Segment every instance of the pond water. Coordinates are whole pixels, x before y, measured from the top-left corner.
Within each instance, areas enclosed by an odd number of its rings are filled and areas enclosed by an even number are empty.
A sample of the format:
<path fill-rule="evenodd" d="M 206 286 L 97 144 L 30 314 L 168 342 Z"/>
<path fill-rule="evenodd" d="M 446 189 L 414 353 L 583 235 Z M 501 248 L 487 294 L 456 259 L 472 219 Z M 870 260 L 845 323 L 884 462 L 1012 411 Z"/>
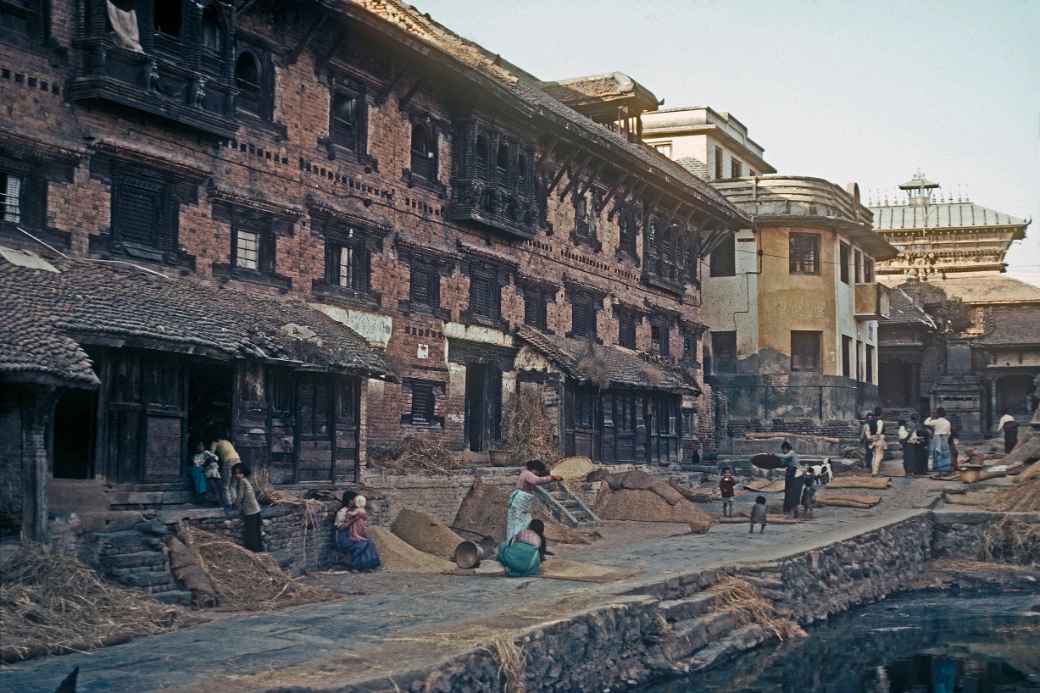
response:
<path fill-rule="evenodd" d="M 647 693 L 1040 693 L 1040 595 L 1016 595 L 965 598 L 939 594 L 897 597 L 851 612 L 811 629 L 810 637 L 749 652 L 689 681 L 677 680 L 642 689 Z"/>

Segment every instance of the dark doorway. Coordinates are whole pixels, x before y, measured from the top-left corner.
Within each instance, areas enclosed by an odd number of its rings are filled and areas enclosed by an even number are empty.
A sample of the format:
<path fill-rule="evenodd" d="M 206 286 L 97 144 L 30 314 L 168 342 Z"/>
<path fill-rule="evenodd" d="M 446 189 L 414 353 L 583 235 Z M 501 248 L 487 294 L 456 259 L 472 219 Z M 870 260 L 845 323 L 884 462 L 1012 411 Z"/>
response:
<path fill-rule="evenodd" d="M 1013 374 L 1001 377 L 996 382 L 998 411 L 992 413 L 995 420 L 1006 413 L 1016 416 L 1024 416 L 1032 413 L 1033 397 L 1033 377 L 1028 374 Z"/>
<path fill-rule="evenodd" d="M 502 378 L 501 370 L 492 364 L 468 364 L 466 368 L 465 427 L 469 450 L 476 452 L 482 452 L 492 448 L 501 440 Z"/>
<path fill-rule="evenodd" d="M 97 392 L 88 390 L 69 390 L 61 398 L 56 407 L 54 421 L 53 452 L 53 474 L 54 478 L 73 479 L 88 479 L 94 477 L 94 456 L 96 437 L 97 407 Z"/>
<path fill-rule="evenodd" d="M 198 442 L 209 443 L 214 436 L 223 432 L 226 436 L 231 434 L 233 386 L 234 369 L 220 364 L 193 363 L 190 367 L 189 376 L 188 426 L 190 451 L 193 453 Z"/>
<path fill-rule="evenodd" d="M 913 407 L 917 398 L 916 389 L 917 370 L 915 365 L 896 360 L 897 361 L 887 361 L 880 363 L 878 377 L 879 393 L 883 406 L 894 408 Z"/>

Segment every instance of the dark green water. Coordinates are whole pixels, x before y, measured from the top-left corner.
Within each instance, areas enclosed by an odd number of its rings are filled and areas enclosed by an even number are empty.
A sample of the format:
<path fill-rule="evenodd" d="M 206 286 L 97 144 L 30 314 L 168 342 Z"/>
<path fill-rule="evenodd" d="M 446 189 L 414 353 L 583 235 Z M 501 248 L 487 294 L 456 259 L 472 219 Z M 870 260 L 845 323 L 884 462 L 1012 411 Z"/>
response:
<path fill-rule="evenodd" d="M 896 598 L 860 609 L 813 628 L 808 638 L 751 652 L 692 679 L 669 682 L 644 689 L 644 693 L 923 693 L 1040 693 L 1040 597 L 1033 595 L 964 598 L 930 594 Z"/>

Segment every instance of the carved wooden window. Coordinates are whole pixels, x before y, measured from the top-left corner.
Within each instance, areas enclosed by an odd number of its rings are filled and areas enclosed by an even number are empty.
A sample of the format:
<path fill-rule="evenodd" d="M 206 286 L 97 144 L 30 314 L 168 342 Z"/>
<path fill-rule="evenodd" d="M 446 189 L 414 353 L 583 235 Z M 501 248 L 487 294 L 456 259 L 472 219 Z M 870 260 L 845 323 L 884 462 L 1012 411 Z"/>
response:
<path fill-rule="evenodd" d="M 618 343 L 622 346 L 632 349 L 636 349 L 636 328 L 637 320 L 636 316 L 632 311 L 620 309 L 617 312 L 619 332 L 618 333 Z"/>
<path fill-rule="evenodd" d="M 412 381 L 410 385 L 411 393 L 411 424 L 429 424 L 434 422 L 436 401 L 433 384 L 429 382 Z"/>
<path fill-rule="evenodd" d="M 431 308 L 437 308 L 440 304 L 440 272 L 435 266 L 417 261 L 413 259 L 411 270 L 411 283 L 409 293 L 409 299 L 413 305 L 425 306 Z"/>
<path fill-rule="evenodd" d="M 261 264 L 260 258 L 262 242 L 260 233 L 243 229 L 236 229 L 234 233 L 234 242 L 233 263 L 236 268 L 259 271 Z"/>
<path fill-rule="evenodd" d="M 791 371 L 816 372 L 820 370 L 821 360 L 822 333 L 818 331 L 791 331 Z"/>
<path fill-rule="evenodd" d="M 364 115 L 365 103 L 363 94 L 359 91 L 338 86 L 333 96 L 331 111 L 331 138 L 335 144 L 353 151 L 362 151 L 364 147 Z"/>
<path fill-rule="evenodd" d="M 312 374 L 300 375 L 297 399 L 297 412 L 300 435 L 307 438 L 328 438 L 330 423 L 333 404 L 333 392 L 330 380 L 327 376 Z"/>
<path fill-rule="evenodd" d="M 497 175 L 500 180 L 508 180 L 510 172 L 511 154 L 510 144 L 505 140 L 501 140 L 498 145 L 496 160 Z"/>
<path fill-rule="evenodd" d="M 594 194 L 591 189 L 582 194 L 575 194 L 573 201 L 575 213 L 575 233 L 579 238 L 592 239 L 596 238 L 596 229 L 594 209 Z"/>
<path fill-rule="evenodd" d="M 575 391 L 574 402 L 575 407 L 574 418 L 574 422 L 575 426 L 586 428 L 590 428 L 594 426 L 596 415 L 596 406 L 598 398 L 598 392 L 589 388 L 579 388 Z"/>
<path fill-rule="evenodd" d="M 266 389 L 272 413 L 285 416 L 291 413 L 293 408 L 293 381 L 289 371 L 283 368 L 271 368 L 267 370 Z"/>
<path fill-rule="evenodd" d="M 497 272 L 480 269 L 473 269 L 470 276 L 470 300 L 469 311 L 475 315 L 498 320 L 500 313 L 500 306 L 501 288 L 498 282 Z"/>
<path fill-rule="evenodd" d="M 655 352 L 662 356 L 670 356 L 670 329 L 668 324 L 663 321 L 655 321 L 651 326 L 651 341 Z"/>
<path fill-rule="evenodd" d="M 150 171 L 134 167 L 127 167 L 114 176 L 112 198 L 112 224 L 114 237 L 119 241 L 166 249 L 176 249 L 175 224 L 165 211 L 176 207 L 171 187 L 163 177 Z"/>
<path fill-rule="evenodd" d="M 815 234 L 791 233 L 789 237 L 789 270 L 791 274 L 820 274 L 820 236 Z"/>
<path fill-rule="evenodd" d="M 411 141 L 411 170 L 413 174 L 429 181 L 435 181 L 437 177 L 437 139 L 436 132 L 432 124 L 424 123 L 416 123 L 412 126 Z"/>
<path fill-rule="evenodd" d="M 736 331 L 719 331 L 711 333 L 711 340 L 712 352 L 716 367 L 719 372 L 736 372 L 737 356 L 736 335 Z"/>
<path fill-rule="evenodd" d="M 366 245 L 366 239 L 353 228 L 347 228 L 327 239 L 326 244 L 326 280 L 329 285 L 361 293 L 368 293 L 370 286 L 370 255 Z"/>
<path fill-rule="evenodd" d="M 237 106 L 239 110 L 252 115 L 260 116 L 263 110 L 262 105 L 263 96 L 261 66 L 257 56 L 250 51 L 244 51 L 238 57 L 235 67 L 235 80 L 239 93 L 237 101 Z"/>
<path fill-rule="evenodd" d="M 182 5 L 179 0 L 166 0 L 155 2 L 152 7 L 154 32 L 178 38 L 181 34 L 183 21 Z"/>
<path fill-rule="evenodd" d="M 202 24 L 201 43 L 204 48 L 219 55 L 223 54 L 226 41 L 226 31 L 218 9 L 213 2 L 203 11 Z"/>
<path fill-rule="evenodd" d="M 524 287 L 523 294 L 525 311 L 524 320 L 525 324 L 543 330 L 547 330 L 547 307 L 548 297 L 545 289 L 533 287 Z"/>
<path fill-rule="evenodd" d="M 850 263 L 850 246 L 845 243 L 840 243 L 839 262 L 839 267 L 840 281 L 849 285 L 850 279 L 850 271 L 849 267 Z"/>
<path fill-rule="evenodd" d="M 571 300 L 572 318 L 571 336 L 590 339 L 595 339 L 597 335 L 597 327 L 595 303 L 595 299 L 591 296 L 583 294 L 578 294 L 573 296 Z"/>
<path fill-rule="evenodd" d="M 629 204 L 622 209 L 619 215 L 619 242 L 620 250 L 627 253 L 631 258 L 637 258 L 637 238 L 640 231 L 641 211 L 638 206 Z"/>
<path fill-rule="evenodd" d="M 736 242 L 734 236 L 730 235 L 712 252 L 710 259 L 710 274 L 712 277 L 735 276 L 735 264 Z"/>
<path fill-rule="evenodd" d="M 22 223 L 25 197 L 28 190 L 28 181 L 24 176 L 0 171 L 0 220 L 15 223 Z"/>

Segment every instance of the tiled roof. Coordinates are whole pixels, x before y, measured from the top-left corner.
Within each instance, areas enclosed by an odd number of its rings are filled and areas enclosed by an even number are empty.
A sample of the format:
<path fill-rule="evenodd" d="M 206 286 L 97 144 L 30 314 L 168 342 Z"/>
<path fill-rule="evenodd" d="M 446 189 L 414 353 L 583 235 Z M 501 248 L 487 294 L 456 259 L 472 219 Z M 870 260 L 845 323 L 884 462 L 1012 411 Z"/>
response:
<path fill-rule="evenodd" d="M 902 289 L 897 287 L 889 292 L 890 302 L 889 317 L 881 321 L 882 325 L 887 324 L 920 324 L 933 329 L 938 328 L 932 317 L 919 305 L 913 299 L 909 294 Z"/>
<path fill-rule="evenodd" d="M 548 82 L 543 82 L 542 86 L 548 94 L 567 104 L 580 103 L 589 101 L 612 100 L 626 98 L 640 98 L 652 108 L 656 108 L 657 99 L 647 88 L 628 75 L 620 72 L 613 72 L 604 74 L 580 77 Z"/>
<path fill-rule="evenodd" d="M 966 303 L 975 305 L 999 303 L 1040 303 L 1040 287 L 1004 275 L 995 274 L 978 276 L 952 277 L 941 280 L 931 280 L 927 282 L 944 290 L 947 296 L 960 299 Z"/>
<path fill-rule="evenodd" d="M 874 229 L 881 231 L 904 229 L 916 229 L 971 228 L 1001 226 L 1020 226 L 1024 228 L 1027 224 L 1026 220 L 992 210 L 970 202 L 945 202 L 926 205 L 890 205 L 870 207 L 874 217 Z"/>
<path fill-rule="evenodd" d="M 684 376 L 680 368 L 650 361 L 630 350 L 619 347 L 592 344 L 587 341 L 547 334 L 529 326 L 523 325 L 516 328 L 516 337 L 543 354 L 569 375 L 580 380 L 587 380 L 587 370 L 581 362 L 591 357 L 600 363 L 593 368 L 602 368 L 608 375 L 610 385 L 650 390 L 691 391 L 701 393 L 695 382 Z"/>
<path fill-rule="evenodd" d="M 642 143 L 631 142 L 623 135 L 607 129 L 548 94 L 544 89 L 542 81 L 479 45 L 453 32 L 413 6 L 397 0 L 355 0 L 335 3 L 338 10 L 358 17 L 357 9 L 378 18 L 426 44 L 484 78 L 492 80 L 529 108 L 540 115 L 558 118 L 577 130 L 586 141 L 592 140 L 637 159 L 648 170 L 667 175 L 689 188 L 718 215 L 735 222 L 746 222 L 745 216 L 709 185 L 678 164 L 658 154 Z"/>
<path fill-rule="evenodd" d="M 696 158 L 697 157 L 684 157 L 676 160 L 677 163 L 691 173 L 705 180 L 708 178 L 708 169 L 707 164 Z"/>
<path fill-rule="evenodd" d="M 976 340 L 976 344 L 987 346 L 997 346 L 1040 345 L 1040 306 L 1002 306 L 989 309 L 986 316 L 986 327 L 984 335 Z"/>
<path fill-rule="evenodd" d="M 378 376 L 390 374 L 384 359 L 359 334 L 295 299 L 256 295 L 208 284 L 194 278 L 159 276 L 127 265 L 104 264 L 78 259 L 51 260 L 58 273 L 0 262 L 0 324 L 6 326 L 0 339 L 0 374 L 15 380 L 19 374 L 47 374 L 83 385 L 97 383 L 85 354 L 74 339 L 86 344 L 98 338 L 117 339 L 158 348 L 287 362 L 300 367 Z"/>

